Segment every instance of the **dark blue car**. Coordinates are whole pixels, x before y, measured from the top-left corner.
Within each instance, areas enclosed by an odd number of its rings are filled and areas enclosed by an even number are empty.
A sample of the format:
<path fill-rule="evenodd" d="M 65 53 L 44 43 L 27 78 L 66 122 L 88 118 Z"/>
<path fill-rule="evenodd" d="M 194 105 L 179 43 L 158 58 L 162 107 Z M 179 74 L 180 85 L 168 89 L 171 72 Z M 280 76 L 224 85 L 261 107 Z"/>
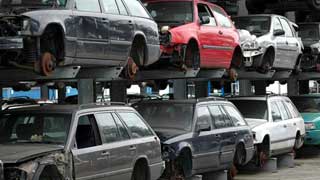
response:
<path fill-rule="evenodd" d="M 204 174 L 208 172 L 229 169 L 234 165 L 244 165 L 250 161 L 254 153 L 253 138 L 249 127 L 237 109 L 231 102 L 221 99 L 213 98 L 215 99 L 191 100 L 161 100 L 154 100 L 141 102 L 133 105 L 146 120 L 159 136 L 162 143 L 162 152 L 163 158 L 166 162 L 166 169 L 163 175 L 165 177 L 171 176 L 189 177 L 195 174 Z"/>

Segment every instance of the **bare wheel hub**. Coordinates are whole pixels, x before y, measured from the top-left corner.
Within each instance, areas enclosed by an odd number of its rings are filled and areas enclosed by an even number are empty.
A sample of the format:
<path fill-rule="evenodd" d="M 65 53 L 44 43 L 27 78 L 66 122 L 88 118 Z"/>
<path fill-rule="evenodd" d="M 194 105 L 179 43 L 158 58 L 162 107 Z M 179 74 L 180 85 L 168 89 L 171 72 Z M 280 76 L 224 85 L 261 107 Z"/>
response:
<path fill-rule="evenodd" d="M 49 52 L 46 52 L 42 54 L 40 65 L 41 71 L 43 74 L 43 75 L 47 76 L 51 74 L 55 69 L 56 65 L 56 60 L 54 56 Z"/>
<path fill-rule="evenodd" d="M 135 62 L 133 61 L 132 57 L 129 57 L 127 65 L 126 72 L 127 76 L 131 79 L 135 79 L 134 78 L 136 74 L 139 69 L 139 68 Z"/>
<path fill-rule="evenodd" d="M 267 156 L 266 152 L 262 151 L 259 153 L 259 163 L 260 167 L 264 167 L 264 166 L 266 163 L 268 159 L 268 154 Z"/>
<path fill-rule="evenodd" d="M 235 68 L 231 68 L 229 71 L 229 74 L 230 80 L 235 81 L 237 80 L 238 76 L 238 74 Z"/>

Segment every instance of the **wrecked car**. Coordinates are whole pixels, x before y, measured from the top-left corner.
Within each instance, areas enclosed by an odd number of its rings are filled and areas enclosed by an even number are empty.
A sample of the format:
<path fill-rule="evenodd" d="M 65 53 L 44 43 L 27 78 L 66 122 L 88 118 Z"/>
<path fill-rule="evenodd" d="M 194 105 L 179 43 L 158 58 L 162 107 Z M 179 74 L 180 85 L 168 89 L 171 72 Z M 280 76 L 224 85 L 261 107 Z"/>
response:
<path fill-rule="evenodd" d="M 233 19 L 237 28 L 240 29 L 244 29 L 248 31 L 252 34 L 256 36 L 256 41 L 259 43 L 253 43 L 250 48 L 258 50 L 263 55 L 255 57 L 252 63 L 252 68 L 254 68 L 258 71 L 263 73 L 267 73 L 270 69 L 283 70 L 294 70 L 298 71 L 302 54 L 302 50 L 303 48 L 299 38 L 298 38 L 294 28 L 291 23 L 288 19 L 282 16 L 270 14 L 264 14 L 260 15 L 254 15 L 242 16 L 234 17 Z"/>
<path fill-rule="evenodd" d="M 164 0 L 147 0 L 145 5 L 151 15 L 158 24 L 160 33 L 161 57 L 157 64 L 173 65 L 183 69 L 190 68 L 197 69 L 201 68 L 208 69 L 215 69 L 219 68 L 230 69 L 228 68 L 237 69 L 241 64 L 241 48 L 239 42 L 239 36 L 232 22 L 229 17 L 222 8 L 214 4 L 200 0 L 176 0 L 172 1 Z"/>
<path fill-rule="evenodd" d="M 12 0 L 1 0 L 0 5 L 1 10 L 0 17 L 0 66 L 12 66 L 20 68 L 31 69 L 44 75 L 49 75 L 54 71 L 57 66 L 76 65 L 85 67 L 106 66 L 127 67 L 128 75 L 131 76 L 136 72 L 137 68 L 149 65 L 158 60 L 160 53 L 158 29 L 157 25 L 142 5 L 139 0 L 117 0 L 107 1 L 91 0 L 90 2 L 83 0 L 22 0 L 18 1 Z"/>
<path fill-rule="evenodd" d="M 159 178 L 164 168 L 164 163 L 161 158 L 161 152 L 160 141 L 153 131 L 133 108 L 120 105 L 41 105 L 43 106 L 19 108 L 2 111 L 0 115 L 0 179 L 11 180 L 17 179 L 22 180 L 55 179 L 53 180 L 72 179 L 80 179 L 84 178 L 91 179 L 108 179 L 113 180 L 117 179 L 126 180 L 155 180 Z"/>
<path fill-rule="evenodd" d="M 162 177 L 166 179 L 169 177 L 180 177 L 187 179 L 193 175 L 198 174 L 204 174 L 215 171 L 230 169 L 234 168 L 233 164 L 236 166 L 244 165 L 251 160 L 254 152 L 252 133 L 244 120 L 242 116 L 232 103 L 220 98 L 213 98 L 216 100 L 210 99 L 188 100 L 157 100 L 141 101 L 133 106 L 146 120 L 155 131 L 161 140 L 162 146 L 162 156 L 166 163 L 166 168 Z M 229 175 L 232 175 L 231 170 Z"/>
<path fill-rule="evenodd" d="M 320 72 L 320 23 L 318 22 L 312 22 L 308 23 L 303 23 L 299 24 L 299 36 L 301 37 L 304 47 L 303 55 L 301 61 L 301 69 L 304 71 L 315 71 Z"/>

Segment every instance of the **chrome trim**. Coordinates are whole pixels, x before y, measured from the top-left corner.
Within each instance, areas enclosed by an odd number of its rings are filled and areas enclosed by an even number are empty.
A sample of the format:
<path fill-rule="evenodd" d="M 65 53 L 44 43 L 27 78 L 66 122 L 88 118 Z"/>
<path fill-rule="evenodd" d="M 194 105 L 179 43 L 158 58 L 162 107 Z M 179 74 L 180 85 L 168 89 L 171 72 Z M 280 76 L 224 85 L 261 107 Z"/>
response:
<path fill-rule="evenodd" d="M 0 159 L 0 180 L 4 180 L 4 170 L 3 163 Z"/>
<path fill-rule="evenodd" d="M 229 51 L 233 50 L 233 47 L 227 46 L 220 46 L 206 45 L 201 46 L 204 48 L 202 49 L 212 49 L 221 50 L 225 50 Z"/>

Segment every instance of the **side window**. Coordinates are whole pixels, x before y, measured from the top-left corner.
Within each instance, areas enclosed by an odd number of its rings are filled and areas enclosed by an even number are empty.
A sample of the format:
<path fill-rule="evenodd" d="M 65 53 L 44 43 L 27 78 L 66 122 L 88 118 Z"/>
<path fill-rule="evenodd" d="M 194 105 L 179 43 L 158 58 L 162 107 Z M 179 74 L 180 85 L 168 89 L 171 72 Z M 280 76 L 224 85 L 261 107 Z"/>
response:
<path fill-rule="evenodd" d="M 293 37 L 294 36 L 291 28 L 289 24 L 286 19 L 281 18 L 280 20 L 282 25 L 285 32 L 285 36 L 288 37 Z"/>
<path fill-rule="evenodd" d="M 116 1 L 118 5 L 119 10 L 121 15 L 128 15 L 128 13 L 122 1 L 123 0 L 116 0 Z"/>
<path fill-rule="evenodd" d="M 130 130 L 133 138 L 139 138 L 148 136 L 152 136 L 153 134 L 152 132 L 139 116 L 136 113 L 132 112 L 120 112 L 122 113 L 118 113 L 127 126 Z"/>
<path fill-rule="evenodd" d="M 117 126 L 111 114 L 112 113 L 98 113 L 100 114 L 95 114 L 96 119 L 99 127 L 102 138 L 102 142 L 105 143 L 111 143 L 120 140 L 120 135 L 118 131 Z"/>
<path fill-rule="evenodd" d="M 200 21 L 202 17 L 207 16 L 210 18 L 210 22 L 207 24 L 204 25 L 217 26 L 216 20 L 215 20 L 213 16 L 212 18 L 212 15 L 207 5 L 202 4 L 198 4 L 198 14 Z"/>
<path fill-rule="evenodd" d="M 279 109 L 276 103 L 277 102 L 271 102 L 271 112 L 272 118 L 274 122 L 281 121 L 282 121 L 281 114 Z"/>
<path fill-rule="evenodd" d="M 226 28 L 230 28 L 232 27 L 232 23 L 228 16 L 221 8 L 217 6 L 213 6 L 211 9 L 212 9 L 214 16 L 217 20 L 220 25 L 221 26 Z"/>
<path fill-rule="evenodd" d="M 134 16 L 149 18 L 150 18 L 150 17 L 145 8 L 144 8 L 139 0 L 124 0 L 124 1 L 126 4 L 131 14 Z"/>
<path fill-rule="evenodd" d="M 287 120 L 290 119 L 289 113 L 288 113 L 286 108 L 282 102 L 283 101 L 278 101 L 277 104 L 278 106 L 283 119 L 283 120 Z"/>
<path fill-rule="evenodd" d="M 100 3 L 99 5 L 99 0 L 91 0 L 90 3 L 86 0 L 76 0 L 75 3 L 76 9 L 80 11 L 98 12 L 101 12 Z"/>
<path fill-rule="evenodd" d="M 282 30 L 283 29 L 281 24 L 279 20 L 279 18 L 274 18 L 273 25 L 273 30 Z"/>
<path fill-rule="evenodd" d="M 118 128 L 119 132 L 120 135 L 122 139 L 130 139 L 130 137 L 127 130 L 125 126 L 121 121 L 117 115 L 113 113 L 112 116 L 113 116 Z"/>
<path fill-rule="evenodd" d="M 202 106 L 197 109 L 197 121 L 196 126 L 201 125 L 205 126 L 205 125 L 211 128 L 211 124 L 210 126 L 212 120 L 211 117 L 210 113 L 207 107 L 206 106 Z"/>
<path fill-rule="evenodd" d="M 233 127 L 234 125 L 232 121 L 229 117 L 225 110 L 221 107 L 220 108 L 222 113 L 223 113 L 226 125 L 226 127 Z"/>
<path fill-rule="evenodd" d="M 300 116 L 299 112 L 298 111 L 294 105 L 293 104 L 293 103 L 287 100 L 286 99 L 285 103 L 289 110 L 290 111 L 291 111 L 293 117 L 296 118 Z"/>
<path fill-rule="evenodd" d="M 97 145 L 101 145 L 101 138 L 99 134 L 98 128 L 95 120 L 94 115 L 84 115 L 86 116 L 81 116 L 79 119 L 77 128 L 76 133 L 76 138 L 77 148 L 80 149 L 97 146 Z"/>
<path fill-rule="evenodd" d="M 102 0 L 104 9 L 105 9 L 105 12 L 111 14 L 119 14 L 118 6 L 117 5 L 116 0 Z"/>
<path fill-rule="evenodd" d="M 246 125 L 246 124 L 242 116 L 239 112 L 239 111 L 234 108 L 234 107 L 226 105 L 225 107 L 224 105 L 224 107 L 226 111 L 229 115 L 231 117 L 231 121 L 232 120 L 234 125 L 237 126 L 242 126 Z"/>
<path fill-rule="evenodd" d="M 219 106 L 213 105 L 209 105 L 209 109 L 211 114 L 214 119 L 213 121 L 213 125 L 218 129 L 226 127 L 225 117 L 223 113 L 221 111 Z"/>

